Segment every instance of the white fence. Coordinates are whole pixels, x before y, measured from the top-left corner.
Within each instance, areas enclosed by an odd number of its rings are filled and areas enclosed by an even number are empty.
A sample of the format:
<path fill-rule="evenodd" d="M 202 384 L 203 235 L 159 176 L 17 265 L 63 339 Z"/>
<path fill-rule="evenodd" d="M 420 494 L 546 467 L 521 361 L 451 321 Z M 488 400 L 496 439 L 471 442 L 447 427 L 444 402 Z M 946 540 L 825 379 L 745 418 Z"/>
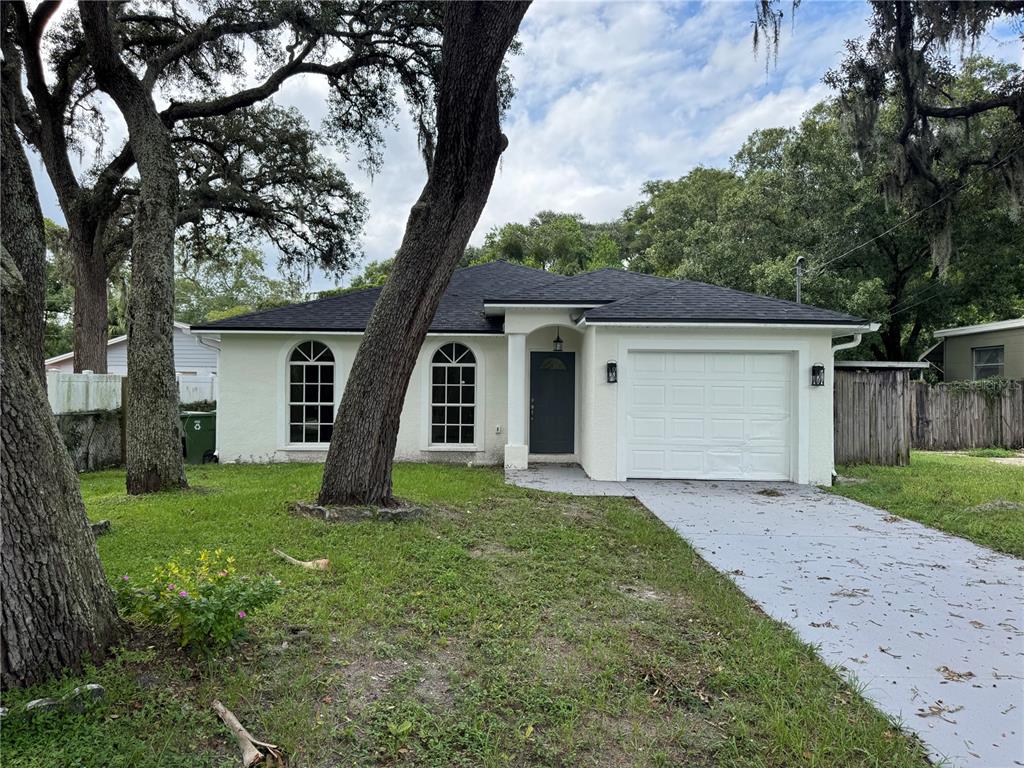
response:
<path fill-rule="evenodd" d="M 216 402 L 218 393 L 217 376 L 214 374 L 200 375 L 178 375 L 179 399 L 182 404 L 187 404 L 199 402 Z"/>
<path fill-rule="evenodd" d="M 118 374 L 97 374 L 93 373 L 79 374 L 47 371 L 47 392 L 51 408 L 55 414 L 67 413 L 120 410 L 121 406 L 122 376 Z M 185 404 L 205 401 L 216 402 L 218 391 L 216 374 L 203 375 L 181 375 L 177 376 L 180 401 Z"/>

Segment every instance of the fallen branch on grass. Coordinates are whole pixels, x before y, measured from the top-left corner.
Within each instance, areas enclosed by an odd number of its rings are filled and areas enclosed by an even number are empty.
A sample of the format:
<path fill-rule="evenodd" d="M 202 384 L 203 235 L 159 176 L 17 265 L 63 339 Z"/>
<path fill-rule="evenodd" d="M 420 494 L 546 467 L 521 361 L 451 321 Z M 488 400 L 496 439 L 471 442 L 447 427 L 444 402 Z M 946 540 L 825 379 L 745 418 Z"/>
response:
<path fill-rule="evenodd" d="M 246 768 L 263 763 L 270 768 L 285 766 L 284 757 L 278 746 L 255 739 L 241 724 L 232 712 L 225 707 L 219 700 L 214 700 L 212 706 L 222 721 L 232 732 L 237 740 L 242 753 L 242 766 Z"/>
<path fill-rule="evenodd" d="M 279 549 L 273 548 L 273 553 L 291 564 L 311 570 L 328 570 L 330 567 L 330 560 L 325 558 L 306 561 L 302 561 L 292 557 Z"/>

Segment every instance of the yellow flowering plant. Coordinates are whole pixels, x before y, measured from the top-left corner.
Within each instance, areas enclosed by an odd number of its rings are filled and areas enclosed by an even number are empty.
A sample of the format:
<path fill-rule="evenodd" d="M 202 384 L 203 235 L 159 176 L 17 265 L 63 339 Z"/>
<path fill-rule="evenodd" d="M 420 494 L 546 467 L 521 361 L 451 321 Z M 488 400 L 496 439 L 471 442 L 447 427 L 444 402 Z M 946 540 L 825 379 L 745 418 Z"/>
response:
<path fill-rule="evenodd" d="M 156 568 L 149 583 L 138 587 L 126 574 L 116 582 L 116 592 L 123 612 L 135 614 L 154 625 L 168 626 L 178 634 L 182 646 L 196 651 L 223 648 L 232 644 L 245 633 L 246 622 L 252 612 L 272 602 L 280 593 L 279 583 L 271 577 L 251 579 L 237 575 L 234 557 L 228 556 L 219 548 L 213 551 L 201 550 L 193 562 L 186 565 L 174 560 Z"/>

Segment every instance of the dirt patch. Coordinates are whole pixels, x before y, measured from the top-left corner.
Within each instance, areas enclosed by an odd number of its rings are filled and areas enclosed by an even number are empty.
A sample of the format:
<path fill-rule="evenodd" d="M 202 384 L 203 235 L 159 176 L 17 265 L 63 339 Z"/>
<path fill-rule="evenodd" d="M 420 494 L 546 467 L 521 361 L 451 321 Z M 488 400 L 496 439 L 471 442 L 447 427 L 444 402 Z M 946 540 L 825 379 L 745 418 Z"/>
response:
<path fill-rule="evenodd" d="M 641 584 L 620 584 L 616 587 L 622 594 L 642 602 L 656 604 L 663 604 L 675 608 L 686 608 L 689 604 L 688 599 L 681 595 L 667 593 L 659 591 L 649 586 Z"/>
<path fill-rule="evenodd" d="M 454 642 L 445 646 L 439 647 L 436 652 L 424 658 L 417 660 L 416 665 L 419 669 L 419 676 L 414 689 L 415 696 L 434 710 L 443 709 L 448 710 L 452 708 L 455 696 L 452 686 L 452 679 L 458 679 L 466 665 L 466 653 L 462 643 Z"/>
<path fill-rule="evenodd" d="M 781 497 L 785 495 L 782 491 L 774 488 L 765 488 L 760 490 L 756 491 L 756 494 L 766 497 L 774 498 Z"/>
<path fill-rule="evenodd" d="M 513 557 L 520 556 L 521 553 L 497 542 L 485 542 L 470 549 L 468 554 L 475 559 L 489 559 L 499 557 Z"/>
<path fill-rule="evenodd" d="M 998 499 L 977 505 L 968 509 L 969 512 L 980 513 L 1000 511 L 1015 511 L 1024 510 L 1024 504 L 1004 499 Z"/>
<path fill-rule="evenodd" d="M 870 481 L 866 478 L 862 478 L 842 476 L 836 476 L 833 481 L 833 485 L 864 485 Z"/>
<path fill-rule="evenodd" d="M 323 506 L 308 502 L 296 502 L 288 506 L 290 514 L 331 522 L 351 523 L 368 522 L 406 522 L 420 519 L 424 514 L 424 510 L 416 506 L 402 503 L 394 507 L 356 506 Z"/>
<path fill-rule="evenodd" d="M 1019 456 L 1007 457 L 993 457 L 988 460 L 996 463 L 1014 466 L 1024 466 L 1024 455 Z"/>
<path fill-rule="evenodd" d="M 342 699 L 347 698 L 348 708 L 351 713 L 358 713 L 388 693 L 395 681 L 408 671 L 411 665 L 406 660 L 394 659 L 359 658 L 350 661 L 344 665 L 336 676 L 338 680 L 338 693 Z"/>

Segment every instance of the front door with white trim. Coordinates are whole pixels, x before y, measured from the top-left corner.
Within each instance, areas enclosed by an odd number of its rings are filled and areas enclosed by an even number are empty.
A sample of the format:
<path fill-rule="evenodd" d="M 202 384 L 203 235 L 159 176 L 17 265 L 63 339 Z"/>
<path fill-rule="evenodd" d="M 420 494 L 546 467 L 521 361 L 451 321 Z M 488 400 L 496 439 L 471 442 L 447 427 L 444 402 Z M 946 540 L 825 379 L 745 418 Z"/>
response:
<path fill-rule="evenodd" d="M 626 432 L 623 436 L 627 478 L 733 479 L 742 480 L 790 480 L 793 475 L 793 355 L 783 353 L 694 351 L 631 351 L 627 357 Z"/>

